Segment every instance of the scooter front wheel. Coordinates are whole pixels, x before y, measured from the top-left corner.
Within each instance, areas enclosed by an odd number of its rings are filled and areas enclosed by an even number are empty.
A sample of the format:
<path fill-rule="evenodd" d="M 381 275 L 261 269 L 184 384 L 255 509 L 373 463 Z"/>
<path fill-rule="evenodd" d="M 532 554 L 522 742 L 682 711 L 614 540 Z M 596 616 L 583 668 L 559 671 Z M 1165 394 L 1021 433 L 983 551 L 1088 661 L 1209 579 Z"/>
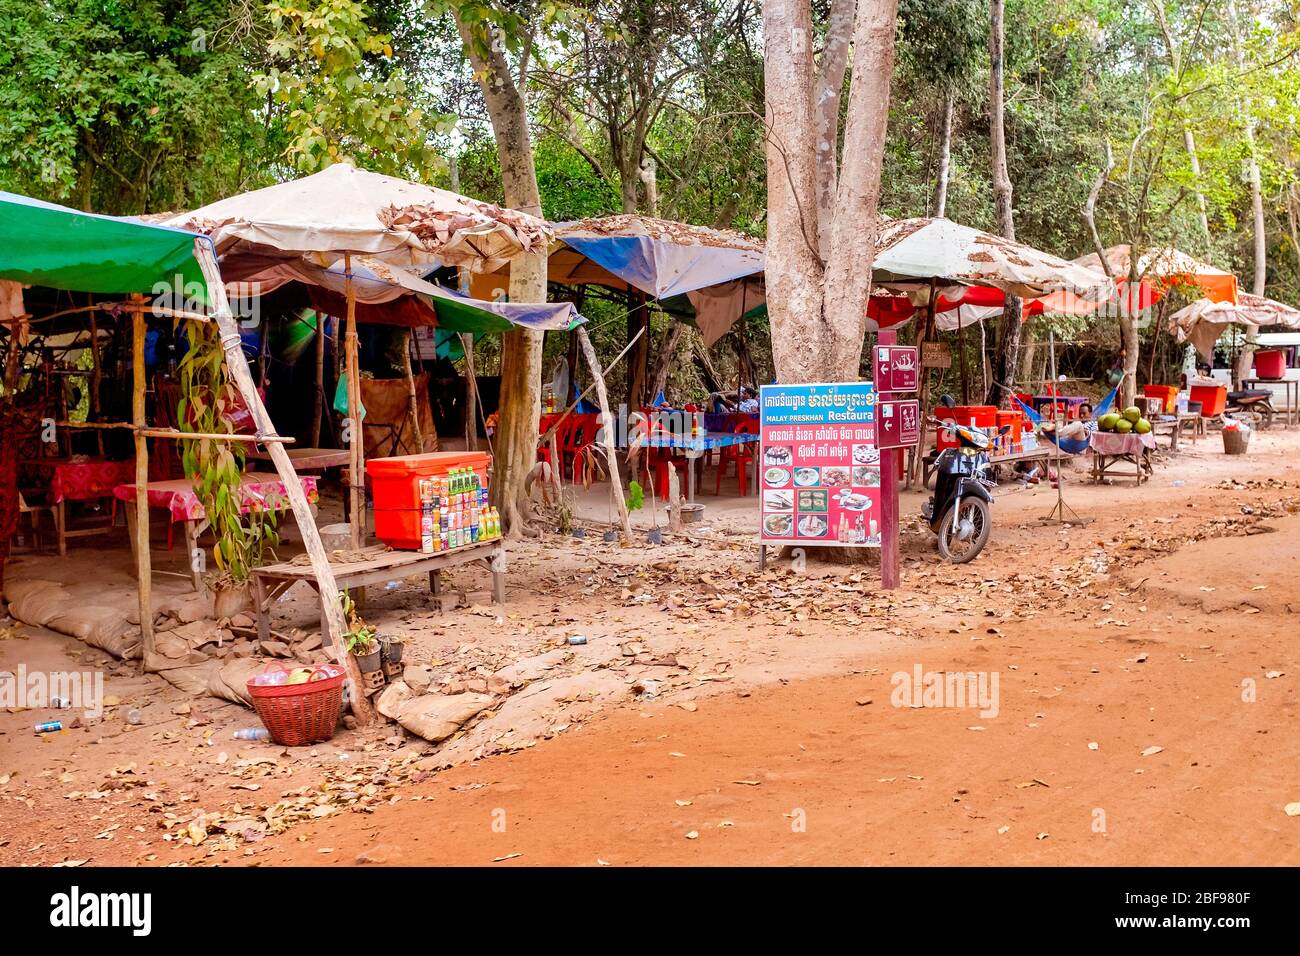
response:
<path fill-rule="evenodd" d="M 980 553 L 991 535 L 991 517 L 987 503 L 983 499 L 972 496 L 962 499 L 958 507 L 949 507 L 940 523 L 937 544 L 941 556 L 950 563 L 965 563 L 973 559 Z"/>

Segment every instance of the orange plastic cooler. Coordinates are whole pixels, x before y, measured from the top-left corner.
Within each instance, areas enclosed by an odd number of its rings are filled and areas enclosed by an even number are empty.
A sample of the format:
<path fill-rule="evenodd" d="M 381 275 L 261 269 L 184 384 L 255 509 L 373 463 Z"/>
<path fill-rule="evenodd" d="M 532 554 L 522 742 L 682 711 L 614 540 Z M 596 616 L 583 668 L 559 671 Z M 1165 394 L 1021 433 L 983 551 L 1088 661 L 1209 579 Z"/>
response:
<path fill-rule="evenodd" d="M 1156 398 L 1162 400 L 1162 414 L 1173 414 L 1176 408 L 1178 388 L 1174 386 L 1148 384 L 1143 386 L 1143 397 L 1148 398 Z"/>
<path fill-rule="evenodd" d="M 371 481 L 375 516 L 375 536 L 394 549 L 420 550 L 421 545 L 421 515 L 420 480 L 443 476 L 455 468 L 472 468 L 486 483 L 491 456 L 485 452 L 455 451 L 372 459 L 366 462 L 367 473 Z"/>

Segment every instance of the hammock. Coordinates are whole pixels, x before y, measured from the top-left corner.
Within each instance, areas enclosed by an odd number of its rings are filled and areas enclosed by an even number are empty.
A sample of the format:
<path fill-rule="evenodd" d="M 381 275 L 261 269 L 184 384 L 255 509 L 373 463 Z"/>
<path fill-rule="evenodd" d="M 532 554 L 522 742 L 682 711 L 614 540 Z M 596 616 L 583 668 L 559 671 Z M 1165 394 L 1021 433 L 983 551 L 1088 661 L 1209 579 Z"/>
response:
<path fill-rule="evenodd" d="M 1073 438 L 1059 437 L 1052 433 L 1042 433 L 1043 438 L 1057 445 L 1061 452 L 1072 456 L 1081 454 L 1088 450 L 1091 441 L 1087 438 Z M 1099 417 L 1108 412 L 1114 403 L 1117 395 L 1118 385 L 1103 398 L 1095 411 L 1095 416 Z M 1027 405 L 1018 396 L 1014 399 L 1030 420 L 1036 425 L 1041 424 L 1042 416 Z"/>

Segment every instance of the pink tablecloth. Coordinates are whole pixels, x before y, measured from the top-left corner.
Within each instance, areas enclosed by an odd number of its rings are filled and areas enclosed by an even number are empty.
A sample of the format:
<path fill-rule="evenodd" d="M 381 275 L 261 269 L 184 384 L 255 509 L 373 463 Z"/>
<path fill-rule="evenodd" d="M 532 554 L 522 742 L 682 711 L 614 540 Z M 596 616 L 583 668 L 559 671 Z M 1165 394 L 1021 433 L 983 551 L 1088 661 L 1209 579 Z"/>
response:
<path fill-rule="evenodd" d="M 100 457 L 74 456 L 70 458 L 37 459 L 21 463 L 23 471 L 36 476 L 36 481 L 48 487 L 50 504 L 66 500 L 87 500 L 112 496 L 117 485 L 131 480 L 134 475 L 134 461 L 109 461 Z"/>
<path fill-rule="evenodd" d="M 1141 454 L 1144 450 L 1156 448 L 1155 437 L 1150 434 L 1107 432 L 1096 431 L 1091 434 L 1090 447 L 1096 453 L 1112 456 Z"/>
<path fill-rule="evenodd" d="M 149 506 L 155 508 L 167 508 L 173 521 L 200 520 L 206 517 L 204 508 L 190 481 L 186 478 L 148 483 L 146 493 Z M 247 473 L 241 486 L 242 510 L 246 512 L 254 508 L 281 511 L 287 510 L 289 506 L 284 483 L 274 474 Z M 317 480 L 316 476 L 298 476 L 309 502 L 318 500 Z M 134 484 L 119 484 L 113 490 L 113 495 L 121 501 L 136 501 L 136 489 Z"/>

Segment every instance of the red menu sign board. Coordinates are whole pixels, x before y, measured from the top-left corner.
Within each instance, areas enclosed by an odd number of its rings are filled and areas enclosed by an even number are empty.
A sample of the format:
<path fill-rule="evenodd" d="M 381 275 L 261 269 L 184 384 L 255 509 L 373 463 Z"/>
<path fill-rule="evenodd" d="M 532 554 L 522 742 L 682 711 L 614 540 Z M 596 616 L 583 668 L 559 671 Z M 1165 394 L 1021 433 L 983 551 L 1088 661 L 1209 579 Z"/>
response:
<path fill-rule="evenodd" d="M 921 419 L 919 402 L 913 399 L 909 400 L 883 401 L 878 402 L 876 408 L 876 444 L 880 449 L 909 447 L 919 444 Z"/>
<path fill-rule="evenodd" d="M 903 392 L 917 391 L 920 365 L 917 348 L 910 346 L 877 346 L 874 351 L 874 385 L 877 393 Z"/>
<path fill-rule="evenodd" d="M 882 523 L 880 454 L 875 442 L 875 395 L 871 382 L 762 386 L 760 394 L 760 544 L 880 547 Z"/>

